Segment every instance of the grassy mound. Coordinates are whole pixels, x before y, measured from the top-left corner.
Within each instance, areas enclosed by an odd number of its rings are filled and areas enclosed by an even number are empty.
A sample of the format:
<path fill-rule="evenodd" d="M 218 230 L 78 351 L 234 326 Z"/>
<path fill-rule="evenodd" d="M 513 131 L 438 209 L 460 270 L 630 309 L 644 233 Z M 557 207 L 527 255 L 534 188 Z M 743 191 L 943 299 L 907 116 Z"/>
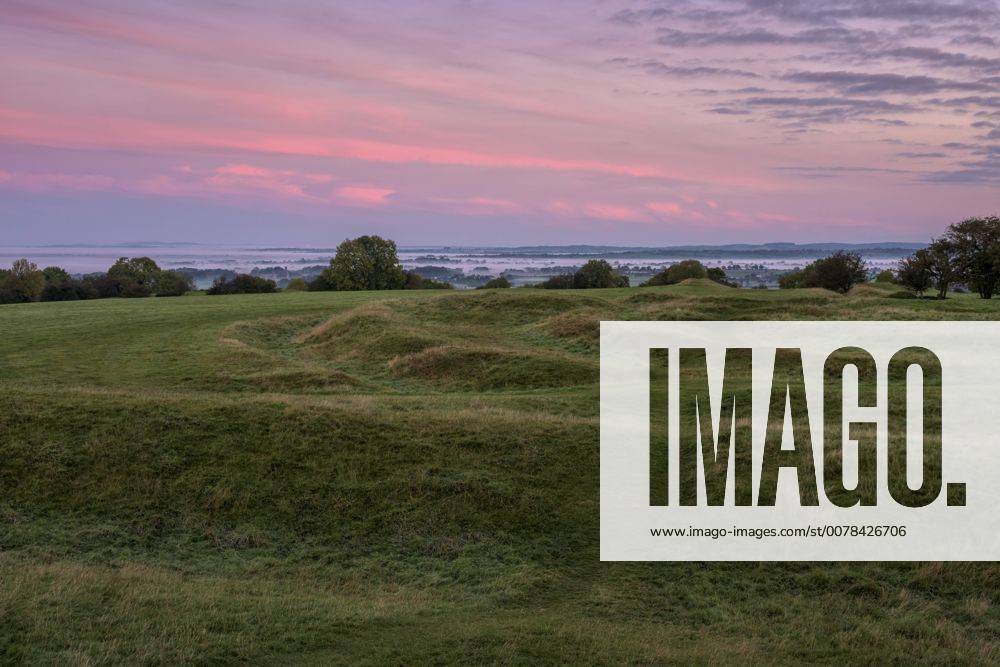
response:
<path fill-rule="evenodd" d="M 554 313 L 562 312 L 583 306 L 603 306 L 603 300 L 580 291 L 562 291 L 527 289 L 511 289 L 495 291 L 479 291 L 469 294 L 452 294 L 420 304 L 407 304 L 411 308 L 419 308 L 421 318 L 470 324 L 526 323 Z"/>
<path fill-rule="evenodd" d="M 297 340 L 309 353 L 329 360 L 340 361 L 355 359 L 385 363 L 398 356 L 421 351 L 437 344 L 432 334 L 408 322 L 387 304 L 376 303 L 358 307 L 345 313 L 335 315 L 320 325 L 299 336 Z"/>
<path fill-rule="evenodd" d="M 513 290 L 490 294 L 291 292 L 261 295 L 0 305 L 0 621 L 0 664 L 76 664 L 545 664 L 870 663 L 995 664 L 1000 660 L 1000 565 L 993 563 L 599 563 L 599 438 L 596 321 L 606 314 L 616 319 L 998 319 L 1000 302 L 957 293 L 946 299 L 845 298 L 822 290 L 729 290 L 699 284 L 626 290 L 565 291 Z"/>
<path fill-rule="evenodd" d="M 576 309 L 541 320 L 538 324 L 538 328 L 555 337 L 591 344 L 598 343 L 600 336 L 600 320 L 614 319 L 607 309 L 602 311 L 590 308 Z"/>
<path fill-rule="evenodd" d="M 704 288 L 711 289 L 719 289 L 726 290 L 735 289 L 729 286 L 721 284 L 707 278 L 687 278 L 678 283 L 679 286 Z"/>
<path fill-rule="evenodd" d="M 854 286 L 846 295 L 850 297 L 870 297 L 879 298 L 888 296 L 893 293 L 899 291 L 899 286 L 891 283 L 874 283 L 862 283 Z"/>
<path fill-rule="evenodd" d="M 451 345 L 443 345 L 394 359 L 389 365 L 392 372 L 400 377 L 422 380 L 465 389 L 492 389 L 511 388 L 526 389 L 567 386 L 596 382 L 597 378 L 597 365 L 555 353 L 528 353 L 499 348 L 469 348 Z"/>

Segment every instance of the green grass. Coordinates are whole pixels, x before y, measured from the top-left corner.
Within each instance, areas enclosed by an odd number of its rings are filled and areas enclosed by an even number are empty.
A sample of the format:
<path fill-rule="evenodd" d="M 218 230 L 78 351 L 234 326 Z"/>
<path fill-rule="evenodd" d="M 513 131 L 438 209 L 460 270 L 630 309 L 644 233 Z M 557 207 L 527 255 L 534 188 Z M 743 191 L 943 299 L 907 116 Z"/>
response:
<path fill-rule="evenodd" d="M 583 664 L 798 663 L 996 663 L 1000 658 L 1000 568 L 991 564 L 792 564 L 600 563 L 598 557 L 598 457 L 597 322 L 605 319 L 996 319 L 1000 304 L 957 294 L 945 302 L 888 298 L 889 291 L 867 286 L 846 297 L 815 290 L 757 291 L 697 284 L 643 290 L 315 293 L 25 304 L 0 309 L 0 661 L 57 664 L 154 663 L 398 664 L 574 662 Z"/>

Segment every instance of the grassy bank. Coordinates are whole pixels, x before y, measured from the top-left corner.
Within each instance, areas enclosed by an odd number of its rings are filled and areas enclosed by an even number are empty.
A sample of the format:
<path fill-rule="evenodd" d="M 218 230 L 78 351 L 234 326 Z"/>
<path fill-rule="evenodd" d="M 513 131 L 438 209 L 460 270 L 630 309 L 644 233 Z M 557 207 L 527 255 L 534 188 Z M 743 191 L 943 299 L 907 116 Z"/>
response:
<path fill-rule="evenodd" d="M 0 660 L 42 663 L 162 662 L 389 663 L 573 661 L 579 663 L 840 662 L 996 662 L 1000 657 L 1000 567 L 988 564 L 618 564 L 598 562 L 598 321 L 605 319 L 996 319 L 1000 303 L 956 294 L 945 302 L 890 298 L 891 290 L 865 285 L 846 296 L 815 290 L 734 290 L 707 283 L 638 290 L 313 293 L 23 304 L 0 310 Z"/>

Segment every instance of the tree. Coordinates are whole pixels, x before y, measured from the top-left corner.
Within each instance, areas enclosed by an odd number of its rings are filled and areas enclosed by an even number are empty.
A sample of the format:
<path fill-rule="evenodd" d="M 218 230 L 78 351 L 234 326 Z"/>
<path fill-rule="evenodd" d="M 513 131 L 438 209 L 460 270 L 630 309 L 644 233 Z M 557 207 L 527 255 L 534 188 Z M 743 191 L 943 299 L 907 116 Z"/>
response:
<path fill-rule="evenodd" d="M 865 282 L 867 278 L 867 268 L 863 259 L 858 253 L 839 251 L 827 257 L 816 260 L 799 271 L 791 272 L 779 277 L 779 287 L 784 289 L 802 287 L 818 287 L 844 293 L 848 291 L 857 283 Z"/>
<path fill-rule="evenodd" d="M 778 277 L 779 289 L 791 289 L 804 288 L 808 286 L 808 277 L 806 269 L 804 268 L 798 270 L 790 271 L 783 274 Z"/>
<path fill-rule="evenodd" d="M 42 270 L 45 281 L 45 285 L 41 295 L 41 301 L 66 301 L 95 298 L 97 294 L 81 281 L 73 278 L 67 271 L 57 266 L 49 266 Z"/>
<path fill-rule="evenodd" d="M 230 280 L 221 276 L 214 281 L 212 286 L 207 290 L 207 294 L 212 295 L 239 294 L 273 293 L 278 291 L 276 283 L 272 280 L 247 274 L 238 274 Z"/>
<path fill-rule="evenodd" d="M 334 257 L 315 283 L 318 289 L 349 290 L 373 290 L 402 289 L 406 283 L 406 276 L 398 258 L 395 242 L 372 235 L 344 241 L 338 246 Z"/>
<path fill-rule="evenodd" d="M 868 274 L 866 265 L 860 254 L 839 251 L 828 257 L 813 262 L 813 269 L 810 275 L 816 286 L 844 293 L 850 290 L 854 284 L 866 282 Z"/>
<path fill-rule="evenodd" d="M 717 283 L 732 287 L 737 287 L 736 283 L 728 281 L 724 270 L 718 267 L 706 268 L 699 260 L 689 259 L 671 265 L 644 282 L 639 286 L 656 286 L 676 284 L 688 279 L 703 279 L 707 278 Z"/>
<path fill-rule="evenodd" d="M 574 274 L 559 274 L 550 277 L 546 280 L 536 286 L 542 289 L 571 289 L 574 285 Z"/>
<path fill-rule="evenodd" d="M 488 289 L 511 288 L 511 283 L 505 276 L 500 276 L 490 280 L 484 284 L 475 289 Z"/>
<path fill-rule="evenodd" d="M 94 295 L 92 298 L 109 298 L 121 296 L 122 286 L 121 282 L 105 274 L 92 274 L 84 277 L 82 281 L 83 287 Z"/>
<path fill-rule="evenodd" d="M 90 298 L 89 292 L 80 281 L 73 279 L 67 271 L 57 266 L 48 266 L 41 271 L 46 281 L 39 300 L 48 302 L 55 301 L 69 301 Z"/>
<path fill-rule="evenodd" d="M 304 291 L 308 289 L 308 286 L 306 282 L 303 278 L 299 277 L 300 278 L 294 278 L 286 285 L 285 290 L 288 291 Z"/>
<path fill-rule="evenodd" d="M 443 289 L 454 289 L 453 285 L 445 281 L 441 281 L 422 277 L 419 273 L 412 271 L 405 271 L 405 278 L 404 289 L 410 290 Z"/>
<path fill-rule="evenodd" d="M 72 279 L 69 273 L 60 267 L 56 266 L 50 266 L 43 269 L 42 270 L 46 285 L 58 284 L 68 282 Z"/>
<path fill-rule="evenodd" d="M 0 271 L 0 303 L 17 303 L 37 301 L 40 299 L 45 286 L 45 277 L 42 271 L 38 270 L 37 265 L 23 258 L 14 261 L 10 269 Z"/>
<path fill-rule="evenodd" d="M 177 271 L 161 271 L 156 280 L 154 286 L 154 292 L 157 297 L 182 296 L 194 288 L 192 279 L 188 276 Z"/>
<path fill-rule="evenodd" d="M 722 268 L 716 267 L 706 269 L 706 277 L 716 283 L 730 287 L 738 287 L 737 283 L 728 280 L 725 272 Z"/>
<path fill-rule="evenodd" d="M 922 249 L 917 251 L 912 255 L 899 261 L 896 274 L 899 284 L 919 295 L 934 286 L 934 275 L 932 269 L 932 260 L 928 249 Z"/>
<path fill-rule="evenodd" d="M 698 279 L 707 277 L 707 270 L 698 260 L 688 259 L 674 264 L 661 271 L 642 284 L 642 286 L 655 286 L 676 284 L 684 280 L 691 278 Z"/>
<path fill-rule="evenodd" d="M 572 285 L 576 289 L 629 287 L 628 277 L 620 274 L 605 260 L 595 260 L 589 261 L 574 274 Z"/>
<path fill-rule="evenodd" d="M 874 282 L 879 283 L 896 283 L 897 279 L 896 274 L 890 269 L 884 269 L 878 273 L 875 277 Z"/>
<path fill-rule="evenodd" d="M 949 226 L 945 233 L 944 238 L 951 248 L 958 280 L 963 281 L 979 293 L 981 298 L 988 299 L 1000 289 L 1000 217 L 994 216 L 970 218 Z"/>
<path fill-rule="evenodd" d="M 929 264 L 933 281 L 938 290 L 937 299 L 945 299 L 950 285 L 961 280 L 963 276 L 959 251 L 955 244 L 945 236 L 934 241 L 927 248 Z"/>
<path fill-rule="evenodd" d="M 414 271 L 404 271 L 404 282 L 403 289 L 421 289 L 421 286 L 424 280 L 420 274 Z"/>
<path fill-rule="evenodd" d="M 132 297 L 144 297 L 152 294 L 161 271 L 155 261 L 148 257 L 121 257 L 110 267 L 107 273 L 108 278 L 117 285 L 115 296 Z"/>

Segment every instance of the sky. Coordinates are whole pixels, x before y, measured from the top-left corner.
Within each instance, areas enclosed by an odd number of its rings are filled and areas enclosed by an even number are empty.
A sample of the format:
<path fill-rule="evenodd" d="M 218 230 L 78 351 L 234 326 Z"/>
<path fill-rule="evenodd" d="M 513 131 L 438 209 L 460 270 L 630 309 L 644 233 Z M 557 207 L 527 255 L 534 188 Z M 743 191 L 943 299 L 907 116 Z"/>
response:
<path fill-rule="evenodd" d="M 328 246 L 357 234 L 376 233 L 406 244 L 624 244 L 925 240 L 964 217 L 1000 213 L 1000 0 L 834 0 L 492 1 L 362 2 L 199 0 L 1 0 L 0 25 L 0 245 L 164 241 Z"/>

